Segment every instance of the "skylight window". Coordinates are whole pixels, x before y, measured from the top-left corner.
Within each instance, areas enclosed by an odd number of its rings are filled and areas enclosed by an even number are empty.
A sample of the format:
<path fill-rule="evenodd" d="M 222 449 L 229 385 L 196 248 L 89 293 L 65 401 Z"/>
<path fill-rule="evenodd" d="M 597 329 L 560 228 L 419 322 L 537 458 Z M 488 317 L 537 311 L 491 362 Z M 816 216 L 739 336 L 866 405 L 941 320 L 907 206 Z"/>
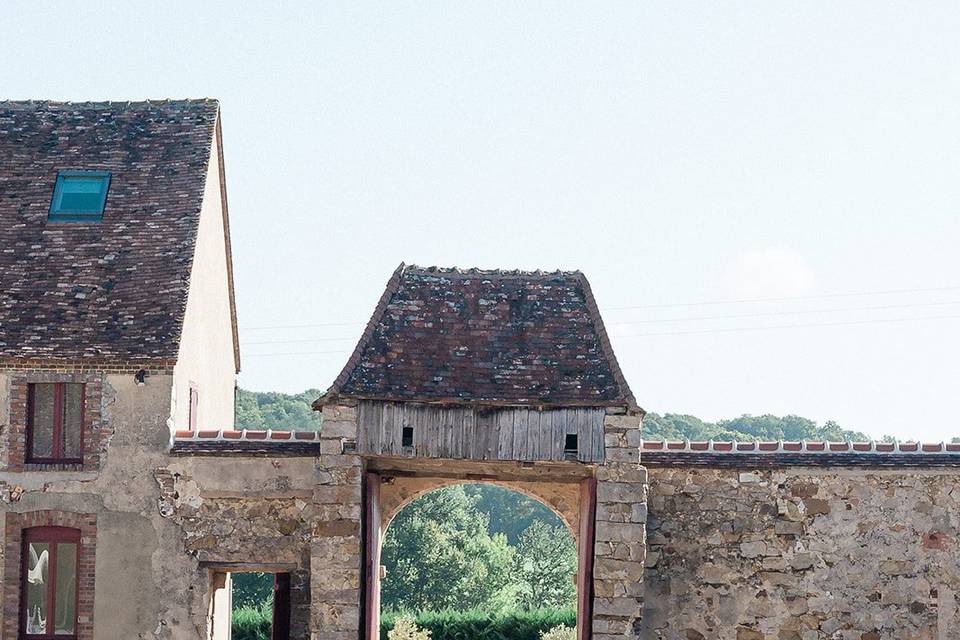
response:
<path fill-rule="evenodd" d="M 60 171 L 58 174 L 48 219 L 55 221 L 99 221 L 102 217 L 111 177 L 110 172 L 89 171 Z"/>

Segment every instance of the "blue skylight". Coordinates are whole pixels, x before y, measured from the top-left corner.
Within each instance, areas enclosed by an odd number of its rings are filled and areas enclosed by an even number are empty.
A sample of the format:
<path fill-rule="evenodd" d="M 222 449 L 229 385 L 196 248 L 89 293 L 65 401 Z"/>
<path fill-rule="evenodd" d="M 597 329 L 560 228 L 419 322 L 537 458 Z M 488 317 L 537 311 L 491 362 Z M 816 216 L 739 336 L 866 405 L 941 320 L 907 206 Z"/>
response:
<path fill-rule="evenodd" d="M 54 221 L 99 221 L 102 217 L 111 177 L 110 172 L 94 171 L 60 171 L 58 174 L 48 219 Z"/>

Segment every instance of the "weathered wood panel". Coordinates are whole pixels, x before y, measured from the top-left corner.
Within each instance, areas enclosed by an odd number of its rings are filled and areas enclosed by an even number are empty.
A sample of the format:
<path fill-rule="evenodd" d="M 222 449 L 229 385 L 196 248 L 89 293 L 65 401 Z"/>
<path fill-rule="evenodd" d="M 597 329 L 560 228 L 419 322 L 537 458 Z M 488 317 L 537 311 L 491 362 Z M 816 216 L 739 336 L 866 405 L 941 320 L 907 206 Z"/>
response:
<path fill-rule="evenodd" d="M 358 413 L 358 452 L 367 455 L 379 455 L 479 460 L 558 461 L 573 459 L 586 463 L 602 462 L 604 453 L 603 440 L 604 409 L 584 408 L 552 409 L 448 407 L 424 404 L 365 401 L 360 403 Z M 577 452 L 565 451 L 567 434 L 577 435 Z M 403 427 L 412 428 L 413 446 L 402 446 Z"/>

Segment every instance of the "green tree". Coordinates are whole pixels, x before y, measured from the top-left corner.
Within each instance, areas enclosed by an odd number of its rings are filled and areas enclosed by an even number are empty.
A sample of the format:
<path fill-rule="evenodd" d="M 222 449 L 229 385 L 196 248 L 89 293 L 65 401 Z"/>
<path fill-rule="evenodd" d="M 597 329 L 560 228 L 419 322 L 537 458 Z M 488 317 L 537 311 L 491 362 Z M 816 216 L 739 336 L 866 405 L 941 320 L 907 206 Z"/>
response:
<path fill-rule="evenodd" d="M 489 527 L 489 534 L 503 533 L 507 538 L 509 545 L 517 546 L 522 532 L 535 522 L 541 521 L 556 526 L 563 526 L 562 520 L 544 504 L 510 489 L 490 484 L 472 484 L 463 486 L 467 495 L 477 497 L 477 509 L 488 515 Z"/>
<path fill-rule="evenodd" d="M 552 525 L 542 521 L 535 521 L 520 535 L 515 561 L 516 578 L 521 586 L 518 592 L 518 604 L 527 609 L 538 607 L 557 608 L 575 606 L 576 592 L 574 581 L 577 564 L 576 548 L 572 535 L 564 525 Z"/>
<path fill-rule="evenodd" d="M 255 392 L 237 389 L 235 428 L 262 430 L 268 429 L 279 430 L 318 430 L 320 426 L 320 413 L 312 410 L 311 405 L 321 394 L 320 390 L 312 389 L 292 395 L 275 392 Z"/>
<path fill-rule="evenodd" d="M 257 572 L 232 573 L 232 601 L 234 610 L 245 607 L 258 607 L 265 602 L 272 602 L 274 578 L 272 574 Z"/>
<path fill-rule="evenodd" d="M 715 423 L 705 422 L 693 416 L 676 414 L 661 414 L 649 413 L 643 421 L 643 437 L 648 440 L 667 439 L 714 440 L 718 441 L 793 440 L 869 441 L 870 437 L 864 433 L 845 429 L 833 421 L 827 421 L 821 426 L 809 419 L 793 415 L 781 417 L 767 414 L 760 416 L 744 415 L 738 418 L 722 420 Z"/>
<path fill-rule="evenodd" d="M 489 609 L 497 609 L 512 603 L 511 579 L 514 551 L 503 534 L 489 535 L 487 514 L 478 510 L 476 496 L 468 496 L 462 486 L 453 486 L 434 491 L 418 498 L 399 513 L 389 527 L 385 537 L 382 552 L 382 562 L 386 569 L 386 576 L 382 583 L 382 601 L 384 608 L 419 611 L 433 609 L 483 607 Z"/>

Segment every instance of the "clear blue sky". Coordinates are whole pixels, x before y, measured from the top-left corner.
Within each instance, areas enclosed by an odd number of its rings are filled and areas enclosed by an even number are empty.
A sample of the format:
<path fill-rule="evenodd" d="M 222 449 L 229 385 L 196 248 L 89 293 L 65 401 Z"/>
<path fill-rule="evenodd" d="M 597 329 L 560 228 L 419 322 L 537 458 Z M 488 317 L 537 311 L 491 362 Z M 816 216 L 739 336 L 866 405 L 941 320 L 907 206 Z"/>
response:
<path fill-rule="evenodd" d="M 960 116 L 960 6 L 953 2 L 891 3 L 866 2 L 338 3 L 76 2 L 6 1 L 0 8 L 0 95 L 7 98 L 128 99 L 213 96 L 221 99 L 243 357 L 242 386 L 290 391 L 327 386 L 341 367 L 391 272 L 401 260 L 424 265 L 582 269 L 592 282 L 628 380 L 644 408 L 714 419 L 748 413 L 795 413 L 872 433 L 937 440 L 960 434 L 955 401 L 960 385 Z M 765 302 L 663 306 L 797 296 L 832 296 Z M 305 324 L 327 325 L 292 329 L 258 328 Z"/>

